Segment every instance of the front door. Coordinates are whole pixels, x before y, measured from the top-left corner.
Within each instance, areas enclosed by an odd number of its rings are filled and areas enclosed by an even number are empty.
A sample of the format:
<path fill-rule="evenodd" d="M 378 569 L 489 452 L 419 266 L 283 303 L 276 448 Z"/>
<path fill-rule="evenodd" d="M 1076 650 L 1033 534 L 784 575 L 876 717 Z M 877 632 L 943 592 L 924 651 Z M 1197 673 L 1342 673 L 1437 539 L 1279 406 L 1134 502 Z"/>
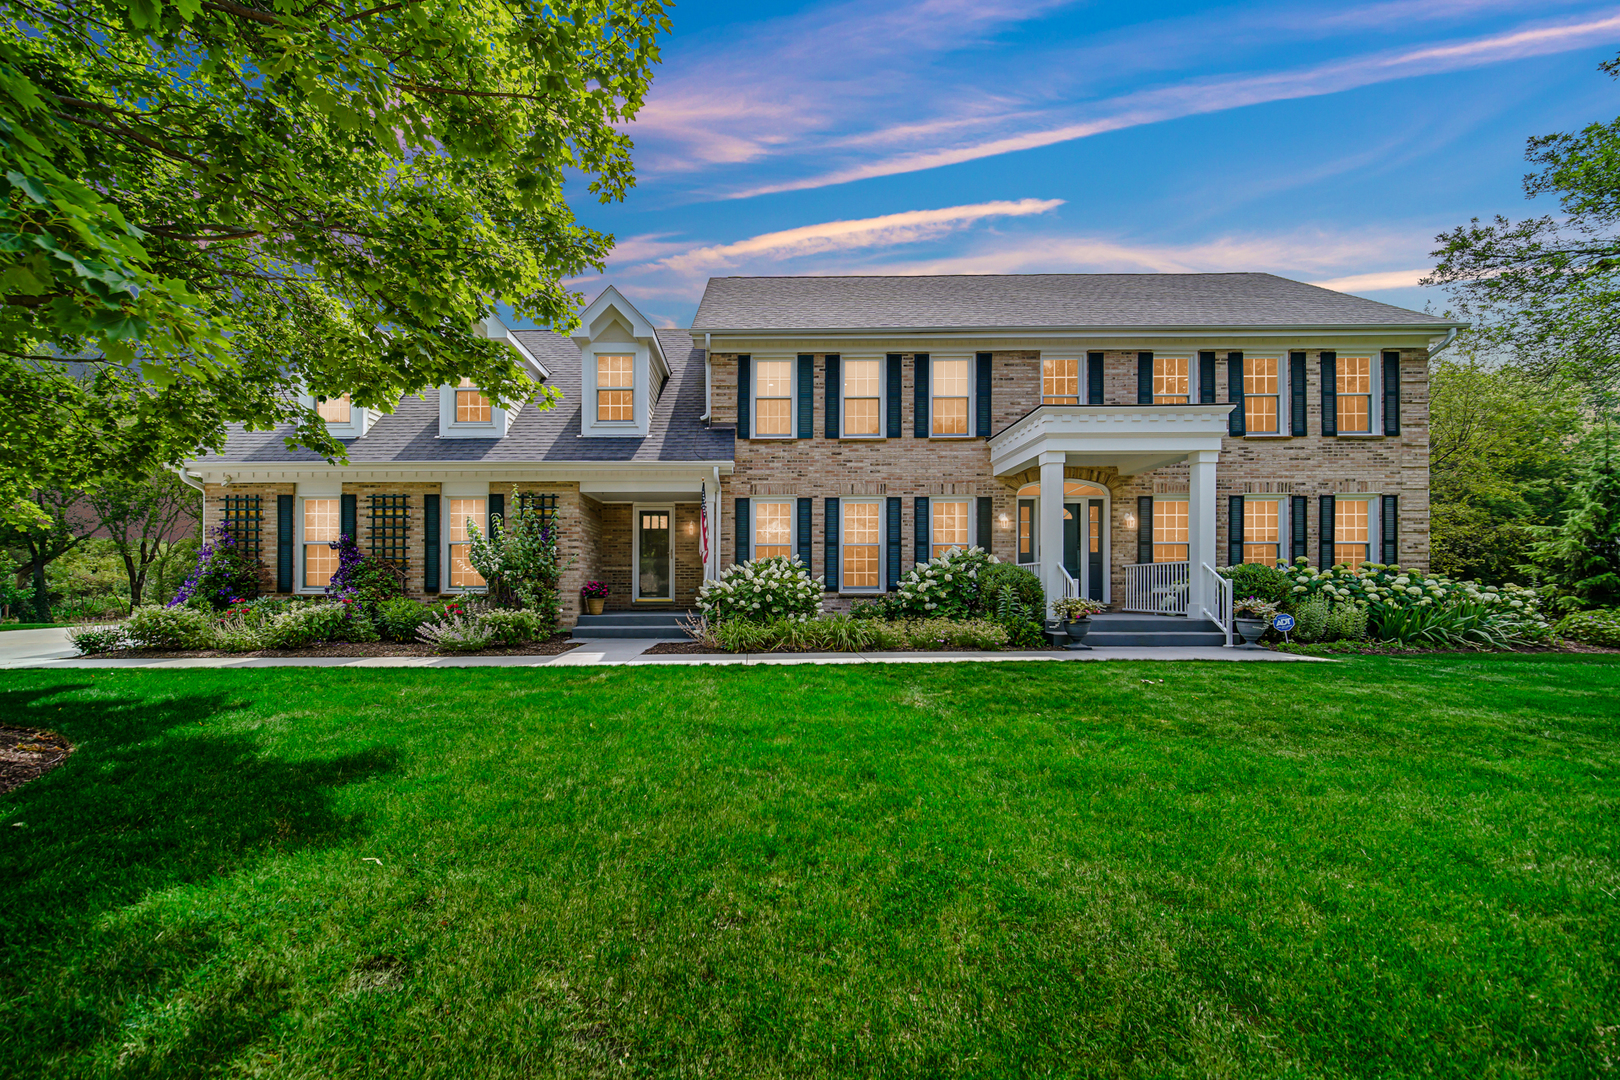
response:
<path fill-rule="evenodd" d="M 1081 553 L 1084 543 L 1082 516 L 1085 512 L 1085 503 L 1064 503 L 1064 549 L 1063 562 L 1066 570 L 1072 578 L 1084 588 Z"/>
<path fill-rule="evenodd" d="M 1088 501 L 1087 534 L 1087 559 L 1089 571 L 1089 590 L 1087 594 L 1091 599 L 1101 600 L 1104 595 L 1104 557 L 1102 539 L 1104 525 L 1103 520 L 1104 502 L 1098 499 Z"/>
<path fill-rule="evenodd" d="M 648 510 L 638 508 L 636 538 L 636 600 L 671 600 L 671 524 L 672 512 L 667 509 Z"/>

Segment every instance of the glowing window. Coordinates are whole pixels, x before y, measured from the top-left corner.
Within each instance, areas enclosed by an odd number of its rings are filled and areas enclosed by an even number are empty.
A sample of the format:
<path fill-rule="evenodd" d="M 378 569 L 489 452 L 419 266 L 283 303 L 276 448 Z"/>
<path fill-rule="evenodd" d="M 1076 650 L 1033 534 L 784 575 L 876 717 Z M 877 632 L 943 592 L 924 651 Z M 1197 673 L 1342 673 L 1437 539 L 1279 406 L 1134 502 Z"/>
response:
<path fill-rule="evenodd" d="M 1363 563 L 1369 560 L 1369 501 L 1359 499 L 1353 500 L 1340 499 L 1335 501 L 1334 540 L 1334 562 L 1357 570 Z"/>
<path fill-rule="evenodd" d="M 350 396 L 346 394 L 339 397 L 322 399 L 316 404 L 317 411 L 321 418 L 328 423 L 347 424 L 351 422 L 352 409 Z"/>
<path fill-rule="evenodd" d="M 881 389 L 879 360 L 848 360 L 843 364 L 843 397 L 844 435 L 854 437 L 880 435 Z"/>
<path fill-rule="evenodd" d="M 931 557 L 938 557 L 955 548 L 966 548 L 969 544 L 969 503 L 965 500 L 957 501 L 934 500 L 931 504 Z"/>
<path fill-rule="evenodd" d="M 1153 511 L 1153 558 L 1155 562 L 1171 562 L 1188 561 L 1189 553 L 1188 503 L 1184 500 L 1155 500 Z"/>
<path fill-rule="evenodd" d="M 1188 404 L 1190 400 L 1189 357 L 1166 357 L 1156 356 L 1153 360 L 1153 404 Z"/>
<path fill-rule="evenodd" d="M 968 434 L 969 362 L 965 360 L 932 360 L 932 396 L 931 433 L 936 436 L 964 436 Z"/>
<path fill-rule="evenodd" d="M 1078 404 L 1078 357 L 1043 357 L 1043 404 Z"/>
<path fill-rule="evenodd" d="M 1372 382 L 1370 357 L 1342 357 L 1337 358 L 1336 371 L 1337 397 L 1337 431 L 1342 434 L 1371 433 Z"/>
<path fill-rule="evenodd" d="M 772 361 L 759 361 L 755 363 L 756 386 L 755 397 L 755 435 L 763 437 L 791 437 L 793 433 L 792 395 L 793 391 L 793 362 L 785 360 Z"/>
<path fill-rule="evenodd" d="M 455 393 L 456 419 L 457 423 L 492 423 L 491 405 L 488 399 L 480 390 L 473 388 L 470 379 L 463 378 Z"/>
<path fill-rule="evenodd" d="M 634 357 L 629 355 L 598 355 L 597 360 L 597 422 L 634 422 L 633 381 Z"/>
<path fill-rule="evenodd" d="M 466 498 L 448 498 L 448 545 L 449 585 L 455 589 L 468 589 L 485 587 L 485 580 L 473 567 L 468 558 L 470 547 L 469 524 L 475 524 L 481 532 L 487 528 L 486 515 L 486 500 L 480 497 Z"/>
<path fill-rule="evenodd" d="M 324 588 L 338 568 L 338 552 L 329 546 L 338 540 L 341 520 L 341 500 L 337 498 L 303 499 L 303 521 L 304 589 Z"/>
<path fill-rule="evenodd" d="M 1275 566 L 1279 558 L 1280 542 L 1279 501 L 1270 499 L 1262 500 L 1245 499 L 1243 509 L 1243 562 Z"/>
<path fill-rule="evenodd" d="M 1275 357 L 1251 357 L 1244 360 L 1244 420 L 1246 434 L 1276 434 L 1279 430 L 1279 404 L 1280 396 L 1279 359 Z"/>
<path fill-rule="evenodd" d="M 875 502 L 845 502 L 842 508 L 842 586 L 847 589 L 878 589 L 881 581 L 881 506 Z"/>
<path fill-rule="evenodd" d="M 754 504 L 754 558 L 759 559 L 774 557 L 790 558 L 794 552 L 794 519 L 795 503 L 791 501 L 759 501 Z"/>

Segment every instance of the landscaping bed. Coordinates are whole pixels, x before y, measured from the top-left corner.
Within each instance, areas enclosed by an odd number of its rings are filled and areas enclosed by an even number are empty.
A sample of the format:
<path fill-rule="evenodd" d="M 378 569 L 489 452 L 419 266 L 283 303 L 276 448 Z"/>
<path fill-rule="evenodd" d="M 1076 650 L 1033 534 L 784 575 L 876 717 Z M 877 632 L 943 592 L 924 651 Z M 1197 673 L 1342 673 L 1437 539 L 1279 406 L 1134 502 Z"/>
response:
<path fill-rule="evenodd" d="M 54 732 L 0 724 L 0 795 L 5 793 L 54 769 L 67 759 L 73 748 L 66 739 Z"/>
<path fill-rule="evenodd" d="M 84 654 L 87 658 L 100 659 L 233 657 L 237 658 L 278 657 L 369 657 L 458 655 L 463 656 L 501 656 L 556 655 L 581 644 L 562 633 L 545 640 L 502 647 L 492 647 L 451 653 L 424 643 L 372 642 L 336 642 L 296 649 L 266 649 L 241 652 L 209 650 L 124 649 Z"/>

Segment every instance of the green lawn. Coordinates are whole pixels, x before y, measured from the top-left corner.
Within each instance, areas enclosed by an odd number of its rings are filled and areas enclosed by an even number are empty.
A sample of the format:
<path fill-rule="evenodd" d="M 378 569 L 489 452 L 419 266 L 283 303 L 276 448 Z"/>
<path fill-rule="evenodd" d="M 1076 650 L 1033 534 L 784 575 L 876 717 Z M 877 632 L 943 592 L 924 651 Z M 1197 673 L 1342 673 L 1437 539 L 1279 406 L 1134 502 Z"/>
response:
<path fill-rule="evenodd" d="M 58 624 L 53 623 L 0 623 L 0 632 L 9 631 L 48 628 L 55 628 Z"/>
<path fill-rule="evenodd" d="M 1339 664 L 995 664 L 724 668 L 8 672 L 0 686 L 0 718 L 62 731 L 79 746 L 65 767 L 0 799 L 0 1075 L 69 1077 L 1000 1076 L 1582 1076 L 1620 1067 L 1620 663 L 1609 657 L 1359 658 Z"/>

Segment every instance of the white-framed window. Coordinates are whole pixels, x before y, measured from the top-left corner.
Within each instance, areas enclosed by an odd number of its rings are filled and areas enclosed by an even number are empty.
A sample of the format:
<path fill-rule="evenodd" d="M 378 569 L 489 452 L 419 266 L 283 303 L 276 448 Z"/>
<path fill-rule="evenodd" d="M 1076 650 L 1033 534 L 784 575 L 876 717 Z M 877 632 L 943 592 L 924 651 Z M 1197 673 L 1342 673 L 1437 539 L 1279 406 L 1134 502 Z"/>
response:
<path fill-rule="evenodd" d="M 1189 561 L 1189 527 L 1188 500 L 1184 499 L 1155 497 L 1153 508 L 1153 559 L 1154 563 Z"/>
<path fill-rule="evenodd" d="M 1245 497 L 1242 524 L 1243 562 L 1275 566 L 1280 559 L 1283 522 L 1281 510 L 1282 503 L 1280 499 Z"/>
<path fill-rule="evenodd" d="M 476 524 L 481 533 L 487 531 L 487 498 L 482 496 L 446 496 L 444 500 L 446 523 L 446 554 L 447 580 L 450 591 L 481 590 L 487 583 L 472 565 L 468 557 L 470 548 L 469 523 Z"/>
<path fill-rule="evenodd" d="M 883 398 L 882 362 L 877 359 L 845 359 L 842 363 L 842 437 L 869 438 L 882 437 Z"/>
<path fill-rule="evenodd" d="M 1356 570 L 1370 558 L 1372 516 L 1372 499 L 1348 498 L 1339 495 L 1334 501 L 1334 562 Z"/>
<path fill-rule="evenodd" d="M 794 434 L 794 361 L 787 359 L 758 359 L 753 362 L 754 423 L 752 437 L 761 438 L 792 438 Z"/>
<path fill-rule="evenodd" d="M 299 580 L 299 591 L 323 591 L 338 568 L 339 552 L 330 546 L 339 539 L 341 524 L 341 496 L 328 497 L 306 497 L 301 499 L 299 528 L 300 538 L 301 572 Z"/>
<path fill-rule="evenodd" d="M 971 534 L 972 506 L 969 500 L 934 499 L 930 503 L 930 558 L 936 558 L 956 548 L 965 548 L 971 545 Z"/>
<path fill-rule="evenodd" d="M 598 423 L 634 423 L 634 386 L 635 354 L 596 354 L 596 419 Z"/>
<path fill-rule="evenodd" d="M 883 505 L 879 501 L 843 500 L 840 507 L 840 588 L 844 591 L 878 591 L 882 586 L 882 564 Z"/>
<path fill-rule="evenodd" d="M 1243 359 L 1243 400 L 1245 433 L 1249 435 L 1280 434 L 1280 408 L 1284 379 L 1282 358 L 1278 356 L 1257 356 L 1245 355 Z"/>
<path fill-rule="evenodd" d="M 932 396 L 930 415 L 930 434 L 935 437 L 962 437 L 970 434 L 969 421 L 971 407 L 972 364 L 968 358 L 931 358 L 930 392 Z"/>
<path fill-rule="evenodd" d="M 1022 564 L 1035 562 L 1035 550 L 1036 534 L 1034 518 L 1035 503 L 1033 499 L 1020 498 L 1017 504 L 1016 530 L 1017 534 L 1017 562 Z"/>
<path fill-rule="evenodd" d="M 790 498 L 774 499 L 757 499 L 752 502 L 753 524 L 753 558 L 758 559 L 776 557 L 791 558 L 795 550 L 795 531 L 796 499 Z"/>
<path fill-rule="evenodd" d="M 1190 404 L 1190 374 L 1191 358 L 1187 356 L 1167 356 L 1155 354 L 1153 358 L 1153 405 Z"/>
<path fill-rule="evenodd" d="M 1371 355 L 1341 355 L 1337 357 L 1335 365 L 1337 416 L 1337 433 L 1342 434 L 1373 434 L 1373 381 L 1374 361 Z"/>
<path fill-rule="evenodd" d="M 352 405 L 350 395 L 344 394 L 338 397 L 318 399 L 316 410 L 320 417 L 329 424 L 347 425 L 352 423 Z"/>
<path fill-rule="evenodd" d="M 455 391 L 455 422 L 459 424 L 493 424 L 493 419 L 490 400 L 472 382 L 469 378 L 464 377 Z"/>
<path fill-rule="evenodd" d="M 1079 404 L 1079 360 L 1077 356 L 1062 357 L 1042 356 L 1042 404 Z"/>

